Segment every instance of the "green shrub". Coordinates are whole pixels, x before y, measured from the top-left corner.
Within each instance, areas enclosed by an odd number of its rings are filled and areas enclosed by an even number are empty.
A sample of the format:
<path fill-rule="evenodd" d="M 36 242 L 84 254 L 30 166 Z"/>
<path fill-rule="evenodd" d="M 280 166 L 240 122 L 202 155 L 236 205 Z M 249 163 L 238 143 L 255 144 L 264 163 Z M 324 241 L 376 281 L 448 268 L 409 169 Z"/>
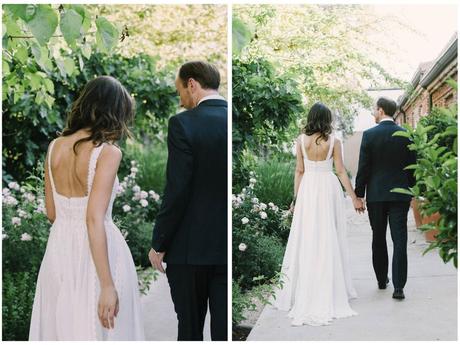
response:
<path fill-rule="evenodd" d="M 33 272 L 9 272 L 3 269 L 2 286 L 2 340 L 27 341 L 28 339 L 32 308 L 35 292 L 35 288 L 37 273 Z"/>
<path fill-rule="evenodd" d="M 422 226 L 422 230 L 438 229 L 439 233 L 435 237 L 435 241 L 430 244 L 426 251 L 438 249 L 441 259 L 446 263 L 452 260 L 455 267 L 457 267 L 457 239 L 458 235 L 457 228 L 457 190 L 458 186 L 457 179 L 458 168 L 457 163 L 457 136 L 457 104 L 449 109 L 436 109 L 433 118 L 418 122 L 416 129 L 406 126 L 407 131 L 398 131 L 393 135 L 408 137 L 412 142 L 409 146 L 410 150 L 415 151 L 417 155 L 417 163 L 406 167 L 406 169 L 415 170 L 416 185 L 408 190 L 399 188 L 392 190 L 396 192 L 408 194 L 420 200 L 421 214 L 427 216 L 440 213 L 440 220 Z"/>

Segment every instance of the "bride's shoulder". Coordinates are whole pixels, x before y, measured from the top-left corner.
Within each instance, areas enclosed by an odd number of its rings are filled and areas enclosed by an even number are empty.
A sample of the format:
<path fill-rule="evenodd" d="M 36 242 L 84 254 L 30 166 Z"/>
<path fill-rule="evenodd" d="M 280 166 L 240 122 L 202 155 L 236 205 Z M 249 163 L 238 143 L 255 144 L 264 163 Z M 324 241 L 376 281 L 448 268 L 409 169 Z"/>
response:
<path fill-rule="evenodd" d="M 122 157 L 122 152 L 121 148 L 117 145 L 113 143 L 108 143 L 108 142 L 104 144 L 104 147 L 101 153 L 101 157 L 111 160 L 120 161 Z"/>

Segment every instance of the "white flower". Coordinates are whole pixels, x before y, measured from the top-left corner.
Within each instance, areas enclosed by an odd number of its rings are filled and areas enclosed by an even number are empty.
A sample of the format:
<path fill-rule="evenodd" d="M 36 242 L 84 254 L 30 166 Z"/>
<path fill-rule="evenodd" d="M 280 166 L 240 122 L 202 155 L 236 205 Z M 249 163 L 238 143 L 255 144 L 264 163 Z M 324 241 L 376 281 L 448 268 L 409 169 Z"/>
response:
<path fill-rule="evenodd" d="M 46 209 L 43 205 L 39 205 L 36 209 L 37 212 L 44 214 L 46 214 Z"/>
<path fill-rule="evenodd" d="M 254 176 L 255 175 L 254 171 L 250 171 L 249 174 L 250 176 Z"/>
<path fill-rule="evenodd" d="M 144 207 L 148 206 L 148 201 L 144 199 L 141 199 L 140 202 L 141 206 Z"/>
<path fill-rule="evenodd" d="M 4 233 L 2 233 L 2 240 L 9 238 L 8 237 L 8 235 Z"/>
<path fill-rule="evenodd" d="M 18 201 L 12 196 L 11 195 L 4 197 L 3 201 L 5 203 L 3 204 L 9 205 L 13 205 L 13 206 L 18 204 Z"/>
<path fill-rule="evenodd" d="M 11 220 L 13 225 L 21 225 L 21 218 L 17 217 L 12 217 L 12 219 Z"/>
<path fill-rule="evenodd" d="M 32 240 L 32 236 L 27 233 L 23 233 L 21 236 L 21 241 L 30 241 Z"/>
<path fill-rule="evenodd" d="M 131 160 L 130 164 L 132 165 L 130 166 L 134 166 L 138 163 L 134 160 Z"/>
<path fill-rule="evenodd" d="M 268 205 L 271 209 L 272 208 L 275 206 L 273 202 L 269 202 Z"/>
<path fill-rule="evenodd" d="M 137 193 L 141 191 L 141 188 L 137 185 L 135 185 L 132 189 L 133 191 Z"/>
<path fill-rule="evenodd" d="M 249 182 L 252 184 L 254 184 L 258 181 L 254 178 L 250 178 Z"/>
<path fill-rule="evenodd" d="M 277 212 L 279 210 L 278 206 L 274 206 L 272 209 L 273 211 Z"/>
<path fill-rule="evenodd" d="M 124 189 L 126 189 L 127 185 L 126 181 L 124 181 L 120 183 L 119 186 L 123 188 Z"/>
<path fill-rule="evenodd" d="M 23 197 L 30 202 L 33 202 L 35 200 L 35 196 L 31 193 L 29 192 L 27 192 L 23 194 Z"/>
<path fill-rule="evenodd" d="M 242 224 L 247 224 L 249 221 L 250 220 L 246 217 L 245 217 L 241 219 Z"/>
<path fill-rule="evenodd" d="M 264 203 L 260 203 L 260 208 L 261 210 L 265 210 L 267 207 L 268 206 Z"/>
<path fill-rule="evenodd" d="M 262 219 L 266 219 L 267 217 L 267 213 L 262 211 L 262 212 L 259 213 L 259 214 Z"/>
<path fill-rule="evenodd" d="M 257 204 L 259 201 L 259 199 L 255 197 L 253 199 L 252 197 L 252 202 Z"/>
<path fill-rule="evenodd" d="M 8 185 L 9 188 L 12 189 L 16 190 L 20 190 L 20 187 L 18 183 L 14 182 L 10 182 Z"/>
<path fill-rule="evenodd" d="M 242 191 L 242 193 L 246 193 L 247 189 L 245 188 L 243 188 Z"/>
<path fill-rule="evenodd" d="M 138 168 L 133 166 L 133 168 L 132 166 L 130 170 L 132 174 L 133 172 L 134 174 L 138 172 Z"/>
<path fill-rule="evenodd" d="M 117 193 L 118 195 L 123 193 L 124 191 L 124 189 L 121 184 L 119 186 L 118 184 Z"/>
<path fill-rule="evenodd" d="M 158 201 L 160 198 L 159 194 L 158 194 L 152 190 L 150 190 L 149 193 L 150 197 L 156 201 Z"/>
<path fill-rule="evenodd" d="M 141 191 L 140 194 L 140 198 L 142 199 L 146 199 L 148 197 L 148 193 L 145 191 Z"/>
<path fill-rule="evenodd" d="M 124 205 L 122 208 L 124 212 L 129 212 L 131 209 L 132 208 L 128 205 Z"/>
<path fill-rule="evenodd" d="M 21 218 L 26 218 L 28 214 L 24 210 L 20 209 L 18 209 L 18 216 Z"/>
<path fill-rule="evenodd" d="M 240 243 L 238 249 L 239 247 L 239 250 L 243 252 L 247 249 L 247 245 L 244 243 Z"/>
<path fill-rule="evenodd" d="M 3 188 L 2 191 L 3 196 L 7 196 L 10 195 L 10 190 L 7 188 Z"/>
<path fill-rule="evenodd" d="M 254 212 L 258 212 L 260 210 L 259 205 L 255 204 L 254 203 L 252 211 Z"/>

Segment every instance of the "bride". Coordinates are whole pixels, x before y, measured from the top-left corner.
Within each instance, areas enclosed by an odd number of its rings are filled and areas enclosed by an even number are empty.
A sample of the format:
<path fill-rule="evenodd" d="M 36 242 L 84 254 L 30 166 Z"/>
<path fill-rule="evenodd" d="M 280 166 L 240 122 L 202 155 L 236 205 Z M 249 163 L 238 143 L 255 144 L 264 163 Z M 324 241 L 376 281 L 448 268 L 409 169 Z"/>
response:
<path fill-rule="evenodd" d="M 356 315 L 349 305 L 349 299 L 356 297 L 349 270 L 346 235 L 346 218 L 343 192 L 339 180 L 352 199 L 355 210 L 363 213 L 365 209 L 363 202 L 355 195 L 342 160 L 341 142 L 332 135 L 332 113 L 324 104 L 315 103 L 309 112 L 306 125 L 296 144 L 297 159 L 294 184 L 293 219 L 281 270 L 282 288 L 277 291 L 274 306 L 281 310 L 288 311 L 294 326 L 305 324 L 316 326 L 329 324 L 332 319 Z M 336 174 L 332 171 L 334 163 Z"/>
<path fill-rule="evenodd" d="M 118 184 L 117 171 L 123 154 L 114 143 L 130 132 L 127 126 L 134 118 L 134 106 L 132 98 L 118 80 L 108 76 L 102 76 L 89 81 L 73 105 L 69 114 L 66 127 L 61 136 L 50 143 L 45 163 L 45 196 L 47 216 L 52 224 L 45 253 L 38 276 L 30 326 L 29 340 L 144 340 L 144 334 L 136 269 L 129 249 L 120 231 L 113 223 L 111 213 Z"/>

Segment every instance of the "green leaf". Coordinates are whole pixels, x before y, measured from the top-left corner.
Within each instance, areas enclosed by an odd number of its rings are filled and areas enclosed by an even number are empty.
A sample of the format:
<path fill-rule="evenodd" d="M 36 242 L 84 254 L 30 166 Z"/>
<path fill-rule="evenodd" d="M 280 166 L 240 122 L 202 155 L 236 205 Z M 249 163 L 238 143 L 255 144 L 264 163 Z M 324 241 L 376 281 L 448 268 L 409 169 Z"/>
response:
<path fill-rule="evenodd" d="M 48 93 L 53 94 L 54 94 L 55 91 L 54 86 L 54 82 L 53 84 L 52 80 L 46 78 L 43 80 L 44 84 L 44 85 Z"/>
<path fill-rule="evenodd" d="M 409 138 L 410 136 L 410 134 L 408 132 L 404 131 L 397 131 L 395 132 L 394 132 L 392 136 L 397 136 Z"/>
<path fill-rule="evenodd" d="M 25 47 L 21 45 L 16 49 L 16 51 L 14 55 L 22 64 L 25 64 L 27 60 L 28 56 L 28 49 Z"/>
<path fill-rule="evenodd" d="M 96 41 L 98 46 L 101 51 L 106 52 L 110 52 L 115 45 L 117 41 L 118 37 L 118 31 L 114 25 L 110 23 L 107 19 L 103 17 L 96 18 L 96 25 L 97 29 L 96 36 Z"/>
<path fill-rule="evenodd" d="M 80 37 L 80 31 L 83 21 L 83 17 L 73 9 L 69 9 L 64 12 L 61 17 L 60 25 L 60 29 L 62 33 L 67 44 L 73 48 L 75 48 L 75 40 Z"/>
<path fill-rule="evenodd" d="M 3 59 L 2 60 L 2 70 L 3 76 L 8 75 L 10 72 L 9 64 Z"/>
<path fill-rule="evenodd" d="M 408 195 L 413 196 L 412 191 L 411 193 L 408 189 L 400 188 L 395 188 L 391 189 L 391 192 L 404 194 Z"/>
<path fill-rule="evenodd" d="M 91 56 L 92 49 L 90 44 L 86 43 L 81 46 L 81 51 L 83 55 L 86 59 L 89 59 Z"/>
<path fill-rule="evenodd" d="M 58 23 L 58 17 L 55 11 L 51 7 L 50 5 L 45 5 L 41 4 L 37 6 L 35 13 L 33 17 L 27 24 L 32 33 L 39 43 L 40 45 L 44 46 L 49 40 L 54 33 L 57 27 Z"/>
<path fill-rule="evenodd" d="M 65 58 L 64 61 L 64 68 L 67 74 L 67 75 L 71 76 L 74 71 L 76 66 L 74 60 L 70 58 Z"/>
<path fill-rule="evenodd" d="M 24 4 L 7 4 L 9 5 L 4 5 L 3 7 L 13 14 L 14 17 L 16 18 L 20 18 L 25 21 L 26 21 L 26 9 L 28 5 Z"/>
<path fill-rule="evenodd" d="M 41 85 L 42 79 L 42 77 L 37 73 L 32 73 L 28 75 L 29 83 L 29 85 L 32 91 L 35 91 L 39 89 Z"/>

